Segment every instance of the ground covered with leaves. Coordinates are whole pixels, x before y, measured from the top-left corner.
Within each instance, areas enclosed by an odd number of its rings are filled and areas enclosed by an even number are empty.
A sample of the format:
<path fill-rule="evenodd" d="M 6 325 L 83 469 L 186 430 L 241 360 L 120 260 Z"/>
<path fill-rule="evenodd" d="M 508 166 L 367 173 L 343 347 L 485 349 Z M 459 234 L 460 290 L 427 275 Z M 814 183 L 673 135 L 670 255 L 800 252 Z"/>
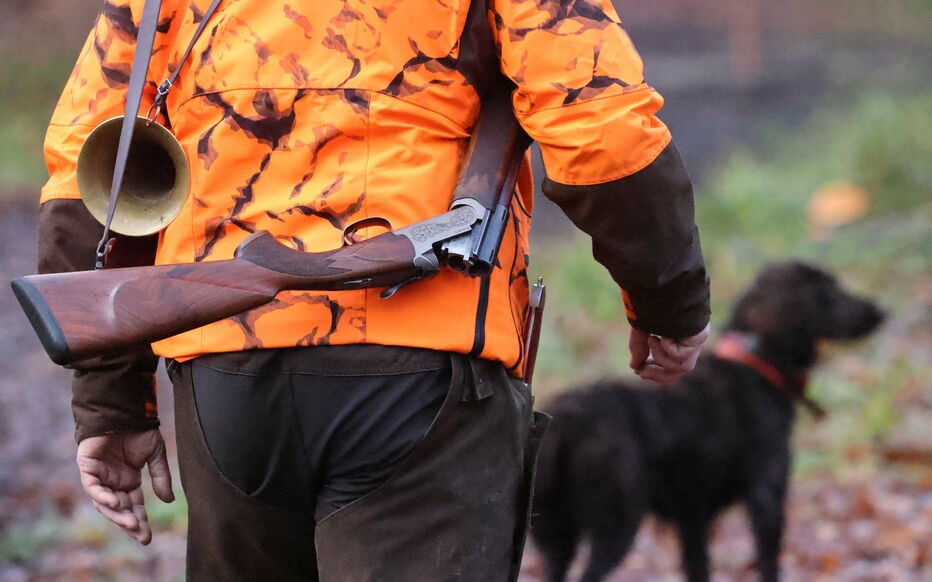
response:
<path fill-rule="evenodd" d="M 858 482 L 842 483 L 828 477 L 794 483 L 788 503 L 788 522 L 781 564 L 786 582 L 921 582 L 932 579 L 932 487 L 915 483 L 915 478 L 889 474 Z M 182 580 L 185 547 L 182 524 L 156 517 L 156 534 L 150 547 L 142 548 L 107 524 L 73 491 L 60 498 L 54 512 L 46 504 L 45 515 L 21 530 L 21 538 L 4 542 L 5 559 L 0 566 L 0 582 L 52 581 L 143 580 L 163 582 Z M 678 564 L 678 547 L 674 532 L 663 524 L 648 519 L 643 526 L 631 554 L 610 576 L 607 582 L 675 582 L 682 579 Z M 725 514 L 713 530 L 711 551 L 715 582 L 755 581 L 753 544 L 743 511 L 735 509 Z M 543 566 L 532 544 L 527 545 L 520 582 L 541 582 Z M 581 561 L 571 570 L 571 581 L 581 573 Z M 5 505 L 22 501 L 7 497 L 1 502 Z M 0 508 L 8 516 L 10 507 Z"/>
<path fill-rule="evenodd" d="M 887 475 L 860 482 L 842 483 L 828 477 L 793 483 L 788 504 L 788 521 L 781 563 L 784 579 L 788 582 L 844 581 L 851 582 L 904 582 L 932 580 L 932 488 L 915 483 L 912 479 Z M 607 582 L 677 581 L 682 579 L 679 567 L 679 549 L 674 530 L 664 524 L 649 519 L 643 526 L 628 557 L 609 577 Z M 715 582 L 755 581 L 753 544 L 744 512 L 735 508 L 722 516 L 712 531 L 711 556 Z M 542 581 L 542 564 L 533 547 L 529 546 L 525 557 L 522 582 Z M 581 574 L 583 555 L 571 571 L 571 580 Z"/>

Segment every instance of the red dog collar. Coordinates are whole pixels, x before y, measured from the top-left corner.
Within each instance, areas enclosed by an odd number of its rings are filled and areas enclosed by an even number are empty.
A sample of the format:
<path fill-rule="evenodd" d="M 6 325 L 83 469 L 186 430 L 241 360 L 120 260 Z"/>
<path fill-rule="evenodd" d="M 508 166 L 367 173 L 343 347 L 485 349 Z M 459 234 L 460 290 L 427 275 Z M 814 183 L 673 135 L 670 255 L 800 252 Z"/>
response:
<path fill-rule="evenodd" d="M 776 388 L 787 391 L 793 398 L 801 401 L 819 420 L 826 415 L 826 411 L 804 393 L 807 380 L 806 374 L 801 374 L 792 381 L 774 365 L 751 350 L 748 346 L 753 343 L 753 338 L 745 334 L 731 332 L 725 334 L 717 343 L 713 353 L 719 358 L 736 362 L 748 366 L 762 376 Z"/>

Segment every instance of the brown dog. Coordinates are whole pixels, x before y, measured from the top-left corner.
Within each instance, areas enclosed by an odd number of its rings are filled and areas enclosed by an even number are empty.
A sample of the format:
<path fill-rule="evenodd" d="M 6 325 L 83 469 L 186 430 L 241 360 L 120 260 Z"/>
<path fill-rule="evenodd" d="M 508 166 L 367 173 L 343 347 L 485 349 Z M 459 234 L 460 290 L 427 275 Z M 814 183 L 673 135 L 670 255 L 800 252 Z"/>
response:
<path fill-rule="evenodd" d="M 562 581 L 581 541 L 588 539 L 592 546 L 583 582 L 601 581 L 626 555 L 645 516 L 649 511 L 677 526 L 683 550 L 682 563 L 690 582 L 709 580 L 707 529 L 714 518 L 733 502 L 744 501 L 751 519 L 760 574 L 764 582 L 776 582 L 791 454 L 789 441 L 797 401 L 805 399 L 806 376 L 816 361 L 816 342 L 862 338 L 876 329 L 884 318 L 876 304 L 845 292 L 829 273 L 798 261 L 774 265 L 763 270 L 737 304 L 714 354 L 703 355 L 694 371 L 669 387 L 633 386 L 619 380 L 603 381 L 582 389 L 565 392 L 543 408 L 555 418 L 542 445 L 533 510 L 532 537 L 545 559 L 548 582 Z"/>

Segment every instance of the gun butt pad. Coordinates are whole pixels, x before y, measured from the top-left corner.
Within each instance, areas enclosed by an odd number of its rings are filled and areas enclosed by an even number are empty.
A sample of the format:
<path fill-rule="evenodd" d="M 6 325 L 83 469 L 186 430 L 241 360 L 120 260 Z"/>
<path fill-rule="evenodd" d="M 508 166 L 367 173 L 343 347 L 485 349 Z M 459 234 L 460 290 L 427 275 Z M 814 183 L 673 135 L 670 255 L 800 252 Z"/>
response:
<path fill-rule="evenodd" d="M 71 353 L 66 339 L 62 330 L 39 290 L 25 277 L 20 277 L 10 281 L 14 293 L 33 328 L 39 338 L 42 345 L 53 362 L 59 365 L 65 365 L 71 362 Z"/>

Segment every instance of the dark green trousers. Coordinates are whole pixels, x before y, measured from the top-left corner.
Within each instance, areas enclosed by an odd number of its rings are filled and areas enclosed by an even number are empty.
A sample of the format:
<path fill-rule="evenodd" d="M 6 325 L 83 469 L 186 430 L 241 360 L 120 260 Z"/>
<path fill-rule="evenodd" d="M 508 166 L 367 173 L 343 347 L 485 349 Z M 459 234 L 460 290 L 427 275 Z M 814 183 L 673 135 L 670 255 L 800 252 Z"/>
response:
<path fill-rule="evenodd" d="M 168 367 L 175 388 L 176 426 L 182 483 L 189 506 L 187 580 L 322 580 L 326 582 L 453 580 L 484 582 L 516 580 L 525 539 L 536 451 L 548 418 L 533 412 L 531 395 L 524 384 L 508 375 L 500 364 L 455 354 L 381 346 L 344 346 L 215 355 Z"/>

